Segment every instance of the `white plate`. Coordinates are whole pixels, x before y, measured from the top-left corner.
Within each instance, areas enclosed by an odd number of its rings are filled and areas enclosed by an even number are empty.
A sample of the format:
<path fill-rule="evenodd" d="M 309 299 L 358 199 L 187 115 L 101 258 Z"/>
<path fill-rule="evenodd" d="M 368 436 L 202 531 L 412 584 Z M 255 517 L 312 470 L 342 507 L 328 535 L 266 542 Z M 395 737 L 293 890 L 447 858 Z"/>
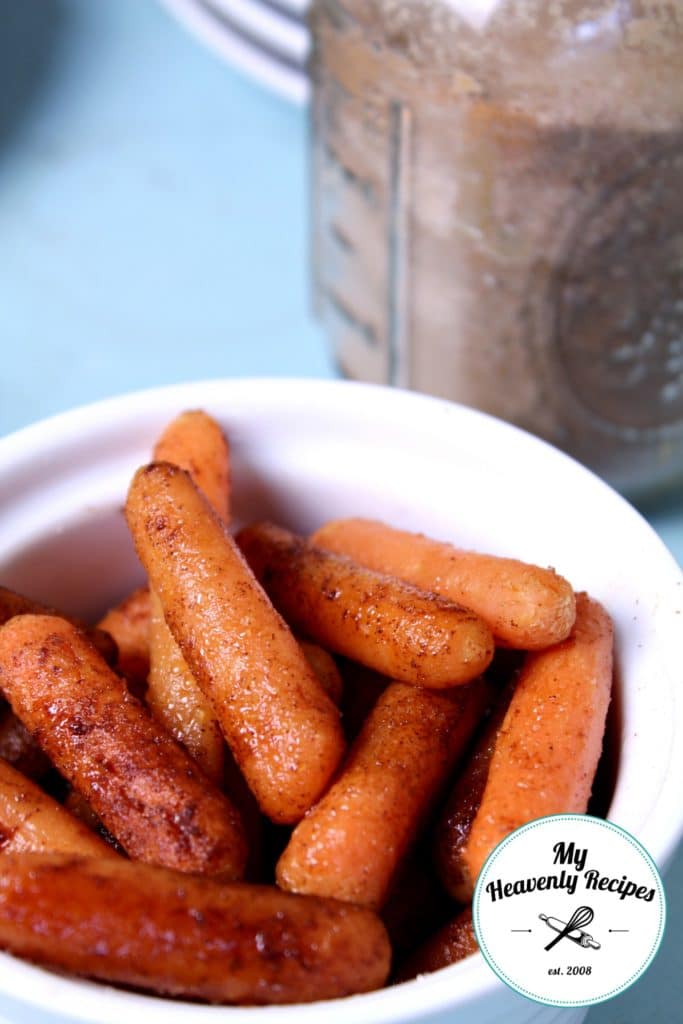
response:
<path fill-rule="evenodd" d="M 199 0 L 161 0 L 162 4 L 190 31 L 222 57 L 256 81 L 294 103 L 303 104 L 308 100 L 309 83 L 304 69 L 289 57 L 259 46 L 233 26 L 228 24 L 222 16 Z"/>
<path fill-rule="evenodd" d="M 258 0 L 204 0 L 206 6 L 210 7 L 230 25 L 234 25 L 244 36 L 252 39 L 256 45 L 261 46 L 265 44 L 268 48 L 289 57 L 303 66 L 308 55 L 310 42 L 308 27 L 299 20 L 293 18 Z"/>

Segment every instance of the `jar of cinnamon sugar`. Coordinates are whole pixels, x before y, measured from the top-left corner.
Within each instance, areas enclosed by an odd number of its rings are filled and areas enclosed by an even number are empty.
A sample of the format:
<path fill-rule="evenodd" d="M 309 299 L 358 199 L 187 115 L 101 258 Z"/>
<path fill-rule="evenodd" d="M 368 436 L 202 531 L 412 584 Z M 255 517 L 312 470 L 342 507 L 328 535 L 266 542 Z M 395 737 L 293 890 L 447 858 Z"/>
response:
<path fill-rule="evenodd" d="M 469 404 L 530 430 L 574 455 L 631 497 L 683 483 L 683 0 L 317 0 L 313 6 L 312 110 L 313 258 L 317 304 L 341 371 L 352 377 L 421 390 Z"/>

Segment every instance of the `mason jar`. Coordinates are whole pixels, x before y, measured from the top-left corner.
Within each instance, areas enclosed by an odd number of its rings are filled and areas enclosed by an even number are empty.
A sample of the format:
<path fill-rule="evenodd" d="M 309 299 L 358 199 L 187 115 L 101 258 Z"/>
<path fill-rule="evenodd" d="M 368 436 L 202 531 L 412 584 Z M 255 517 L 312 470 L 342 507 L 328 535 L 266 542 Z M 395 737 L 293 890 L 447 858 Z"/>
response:
<path fill-rule="evenodd" d="M 341 372 L 351 377 L 416 389 L 463 402 L 528 429 L 574 455 L 630 496 L 683 484 L 683 0 L 316 0 L 312 12 L 312 160 L 313 262 L 316 302 Z"/>

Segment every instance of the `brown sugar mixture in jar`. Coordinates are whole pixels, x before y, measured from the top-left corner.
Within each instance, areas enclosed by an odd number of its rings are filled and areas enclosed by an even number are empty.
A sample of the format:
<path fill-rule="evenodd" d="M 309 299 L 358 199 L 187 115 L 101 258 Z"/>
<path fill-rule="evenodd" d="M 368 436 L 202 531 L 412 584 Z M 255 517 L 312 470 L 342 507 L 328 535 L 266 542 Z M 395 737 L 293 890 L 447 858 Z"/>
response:
<path fill-rule="evenodd" d="M 314 6 L 313 111 L 314 263 L 317 303 L 342 371 L 353 377 L 409 387 L 464 402 L 527 428 L 572 453 L 632 496 L 683 481 L 683 4 L 600 0 L 321 0 Z"/>

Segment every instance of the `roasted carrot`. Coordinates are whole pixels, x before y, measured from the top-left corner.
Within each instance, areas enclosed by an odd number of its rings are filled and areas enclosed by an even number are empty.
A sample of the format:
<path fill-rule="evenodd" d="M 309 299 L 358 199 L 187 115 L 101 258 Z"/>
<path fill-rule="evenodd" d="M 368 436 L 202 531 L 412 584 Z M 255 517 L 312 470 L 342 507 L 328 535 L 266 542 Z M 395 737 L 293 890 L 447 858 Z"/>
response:
<path fill-rule="evenodd" d="M 343 683 L 341 675 L 332 655 L 318 645 L 305 640 L 299 639 L 299 644 L 307 660 L 313 669 L 324 690 L 336 705 L 340 704 L 343 694 Z"/>
<path fill-rule="evenodd" d="M 499 644 L 524 649 L 542 649 L 565 639 L 569 634 L 575 618 L 575 598 L 570 584 L 553 570 L 510 559 L 461 549 L 449 543 L 437 541 L 423 535 L 396 529 L 378 521 L 357 518 L 328 522 L 311 536 L 312 544 L 351 558 L 374 570 L 396 576 L 410 583 L 448 598 L 474 611 L 487 622 Z"/>
<path fill-rule="evenodd" d="M 545 651 L 527 655 L 503 722 L 495 739 L 483 794 L 464 843 L 456 829 L 452 840 L 459 849 L 460 874 L 470 894 L 487 856 L 502 839 L 518 827 L 538 817 L 560 813 L 585 813 L 601 751 L 612 681 L 613 631 L 610 617 L 601 605 L 584 594 L 577 594 L 576 623 L 568 640 Z M 455 856 L 449 858 L 451 872 L 455 871 Z M 442 834 L 442 847 L 448 838 Z"/>
<path fill-rule="evenodd" d="M 98 857 L 115 856 L 113 850 L 94 835 L 90 829 L 49 796 L 38 786 L 0 759 L 0 854 L 35 852 L 56 852 Z"/>
<path fill-rule="evenodd" d="M 27 614 L 60 616 L 80 628 L 110 666 L 116 664 L 117 654 L 117 646 L 111 635 L 101 628 L 91 626 L 76 617 L 70 616 L 45 604 L 4 587 L 0 586 L 0 626 L 15 616 Z"/>
<path fill-rule="evenodd" d="M 481 679 L 467 686 L 439 692 L 393 682 L 380 697 L 352 748 L 342 772 L 331 788 L 295 829 L 277 867 L 277 882 L 286 890 L 332 897 L 378 908 L 383 904 L 395 875 L 418 833 L 436 798 L 465 747 L 488 701 L 488 689 Z"/>
<path fill-rule="evenodd" d="M 212 780 L 220 783 L 223 778 L 225 763 L 225 743 L 214 708 L 197 683 L 166 623 L 161 604 L 156 594 L 152 591 L 150 636 L 151 658 L 147 702 L 152 711 L 176 739 L 183 745 Z M 224 523 L 228 521 L 230 500 L 230 475 L 229 446 L 217 422 L 203 411 L 189 411 L 180 415 L 165 428 L 154 449 L 154 460 L 172 463 L 187 471 Z"/>
<path fill-rule="evenodd" d="M 118 648 L 118 656 L 115 665 L 116 669 L 129 683 L 136 696 L 142 696 L 146 690 L 150 664 L 150 618 L 151 614 L 149 589 L 145 585 L 132 592 L 117 605 L 109 610 L 97 625 L 113 638 Z"/>
<path fill-rule="evenodd" d="M 230 454 L 228 441 L 216 420 L 202 410 L 190 410 L 180 414 L 165 428 L 154 447 L 153 460 L 157 462 L 167 462 L 178 466 L 189 473 L 197 487 L 205 496 L 223 522 L 229 522 L 231 489 L 230 480 Z"/>
<path fill-rule="evenodd" d="M 101 859 L 29 854 L 3 857 L 0 875 L 0 946 L 21 957 L 62 970 L 157 993 L 217 1003 L 257 1004 L 307 1002 L 372 990 L 384 984 L 389 970 L 390 948 L 382 922 L 369 910 L 331 901 L 291 895 L 266 886 L 223 884 L 214 879 L 198 878 L 117 858 Z"/>
<path fill-rule="evenodd" d="M 162 462 L 138 470 L 130 488 L 126 511 L 138 554 L 161 601 L 166 620 L 194 676 L 213 704 L 236 761 L 265 814 L 281 824 L 299 820 L 325 789 L 343 754 L 344 742 L 337 709 L 324 692 L 294 638 L 257 583 L 226 528 L 184 470 Z"/>
<path fill-rule="evenodd" d="M 146 701 L 152 712 L 177 741 L 181 743 L 211 780 L 220 784 L 224 776 L 225 756 L 225 741 L 212 704 L 199 687 L 165 621 L 162 606 L 156 593 L 151 591 L 151 665 Z"/>
<path fill-rule="evenodd" d="M 459 770 L 452 790 L 441 812 L 435 829 L 434 844 L 434 861 L 439 876 L 445 888 L 455 900 L 463 904 L 469 902 L 472 894 L 471 881 L 466 871 L 463 859 L 463 850 L 468 841 L 471 827 L 482 799 L 498 734 L 504 722 L 516 682 L 514 677 L 497 697 L 490 715 L 479 734 L 471 751 Z"/>
<path fill-rule="evenodd" d="M 0 687 L 18 715 L 64 777 L 82 793 L 100 819 L 131 857 L 189 872 L 219 873 L 232 878 L 241 877 L 247 855 L 240 817 L 225 796 L 215 790 L 184 750 L 162 729 L 76 628 L 59 617 L 19 616 L 0 629 Z"/>
<path fill-rule="evenodd" d="M 491 632 L 478 616 L 444 599 L 362 567 L 348 559 L 312 546 L 288 531 L 268 523 L 249 526 L 238 533 L 237 542 L 278 611 L 293 628 L 330 650 L 345 655 L 398 681 L 435 688 L 448 688 L 475 678 L 489 665 L 494 651 Z"/>
<path fill-rule="evenodd" d="M 440 929 L 413 952 L 400 967 L 394 980 L 400 982 L 409 980 L 421 974 L 429 973 L 458 962 L 477 952 L 479 947 L 473 930 L 471 908 L 467 907 Z"/>

